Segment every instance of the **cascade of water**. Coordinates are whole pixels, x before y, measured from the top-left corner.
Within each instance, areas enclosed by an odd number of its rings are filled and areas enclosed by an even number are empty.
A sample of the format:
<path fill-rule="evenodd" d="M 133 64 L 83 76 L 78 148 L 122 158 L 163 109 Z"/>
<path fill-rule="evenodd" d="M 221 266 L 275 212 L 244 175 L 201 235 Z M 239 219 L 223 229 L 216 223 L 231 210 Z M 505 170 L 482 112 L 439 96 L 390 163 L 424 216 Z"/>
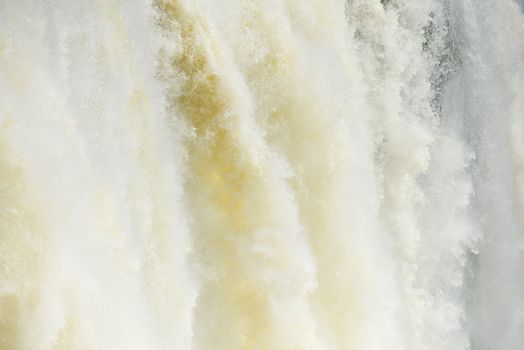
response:
<path fill-rule="evenodd" d="M 524 14 L 513 0 L 169 0 L 127 1 L 3 0 L 0 9 L 0 350 L 86 349 L 257 349 L 460 350 L 521 349 L 524 337 L 524 215 Z"/>

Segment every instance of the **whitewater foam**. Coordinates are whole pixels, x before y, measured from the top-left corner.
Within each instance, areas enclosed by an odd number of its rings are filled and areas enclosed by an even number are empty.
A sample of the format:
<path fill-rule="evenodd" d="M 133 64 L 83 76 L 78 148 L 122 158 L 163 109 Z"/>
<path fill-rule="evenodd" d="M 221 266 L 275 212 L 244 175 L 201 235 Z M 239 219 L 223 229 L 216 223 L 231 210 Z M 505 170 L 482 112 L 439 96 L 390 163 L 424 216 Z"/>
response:
<path fill-rule="evenodd" d="M 5 0 L 0 7 L 0 349 L 392 349 L 519 349 L 524 342 L 524 244 L 522 216 L 524 212 L 524 17 L 516 2 L 509 0 L 462 1 L 296 0 L 190 0 L 50 2 Z"/>

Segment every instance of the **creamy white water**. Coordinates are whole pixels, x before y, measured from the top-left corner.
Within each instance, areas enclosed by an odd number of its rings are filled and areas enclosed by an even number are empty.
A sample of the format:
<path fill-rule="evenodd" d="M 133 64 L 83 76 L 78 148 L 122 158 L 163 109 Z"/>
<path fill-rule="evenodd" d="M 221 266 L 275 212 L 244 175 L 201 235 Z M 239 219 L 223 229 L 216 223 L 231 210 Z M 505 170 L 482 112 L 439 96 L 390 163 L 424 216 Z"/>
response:
<path fill-rule="evenodd" d="M 522 350 L 524 340 L 524 17 L 517 2 L 509 0 L 182 0 L 70 1 L 0 0 L 0 350 L 90 349 L 218 349 Z"/>

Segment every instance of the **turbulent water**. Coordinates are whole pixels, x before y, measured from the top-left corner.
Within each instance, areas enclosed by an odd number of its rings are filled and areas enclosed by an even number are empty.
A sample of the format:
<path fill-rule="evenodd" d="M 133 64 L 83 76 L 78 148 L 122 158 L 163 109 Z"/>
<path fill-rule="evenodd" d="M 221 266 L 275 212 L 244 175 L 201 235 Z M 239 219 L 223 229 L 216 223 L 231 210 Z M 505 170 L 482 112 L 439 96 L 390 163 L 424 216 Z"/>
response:
<path fill-rule="evenodd" d="M 188 349 L 329 350 L 522 350 L 524 346 L 524 17 L 517 1 L 505 0 L 0 0 L 0 350 Z"/>

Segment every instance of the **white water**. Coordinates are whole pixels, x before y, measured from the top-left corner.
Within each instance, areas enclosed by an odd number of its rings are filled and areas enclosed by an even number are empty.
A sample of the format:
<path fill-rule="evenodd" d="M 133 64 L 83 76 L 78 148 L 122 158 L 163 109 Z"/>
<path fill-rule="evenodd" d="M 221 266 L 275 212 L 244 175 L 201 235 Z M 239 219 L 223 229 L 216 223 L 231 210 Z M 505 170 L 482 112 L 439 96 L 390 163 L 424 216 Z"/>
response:
<path fill-rule="evenodd" d="M 524 28 L 524 17 L 518 4 L 510 0 L 344 0 L 106 0 L 74 1 L 1 0 L 0 5 L 0 350 L 88 349 L 219 349 L 522 350 L 524 345 Z"/>

